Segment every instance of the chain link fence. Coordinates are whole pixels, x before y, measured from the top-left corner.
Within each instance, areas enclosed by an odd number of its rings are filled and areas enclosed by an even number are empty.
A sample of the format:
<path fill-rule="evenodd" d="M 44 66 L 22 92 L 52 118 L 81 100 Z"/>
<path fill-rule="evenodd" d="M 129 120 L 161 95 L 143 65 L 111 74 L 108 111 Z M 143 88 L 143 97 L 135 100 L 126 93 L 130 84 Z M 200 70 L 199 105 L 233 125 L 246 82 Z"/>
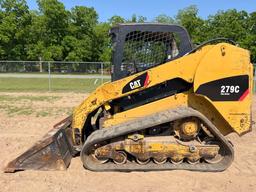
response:
<path fill-rule="evenodd" d="M 0 90 L 8 91 L 9 90 L 42 90 L 55 91 L 62 90 L 64 91 L 68 90 L 75 91 L 91 91 L 103 83 L 110 80 L 111 68 L 111 63 L 107 62 L 75 62 L 53 61 L 0 61 Z M 254 83 L 253 88 L 255 94 L 256 91 L 256 75 L 255 77 L 256 62 L 254 65 Z"/>
<path fill-rule="evenodd" d="M 110 72 L 111 66 L 110 62 L 76 62 L 54 61 L 0 61 L 0 72 L 3 73 L 47 73 L 50 71 L 51 73 L 68 74 L 68 73 L 77 74 L 81 73 L 84 74 L 101 74 L 110 75 Z"/>
<path fill-rule="evenodd" d="M 22 87 L 25 90 L 46 90 L 50 91 L 67 90 L 75 90 L 77 91 L 85 89 L 85 90 L 90 91 L 94 89 L 98 86 L 105 82 L 110 80 L 111 70 L 111 63 L 107 62 L 76 62 L 54 61 L 0 61 L 0 90 L 11 90 L 13 89 L 22 90 Z"/>

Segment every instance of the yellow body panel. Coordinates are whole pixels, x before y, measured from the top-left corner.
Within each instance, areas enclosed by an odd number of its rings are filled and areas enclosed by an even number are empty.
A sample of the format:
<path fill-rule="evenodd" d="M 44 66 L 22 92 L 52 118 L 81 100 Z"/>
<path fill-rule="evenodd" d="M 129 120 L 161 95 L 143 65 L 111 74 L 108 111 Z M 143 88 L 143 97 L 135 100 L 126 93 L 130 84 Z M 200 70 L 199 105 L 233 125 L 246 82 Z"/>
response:
<path fill-rule="evenodd" d="M 138 118 L 141 118 L 147 115 L 148 115 L 165 110 L 178 107 L 181 106 L 188 106 L 187 102 L 188 94 L 186 93 L 181 93 L 174 96 L 165 98 L 151 103 L 134 108 L 120 113 L 118 113 L 105 120 L 103 126 L 105 128 L 115 125 Z"/>
<path fill-rule="evenodd" d="M 122 90 L 125 85 L 131 80 L 145 72 L 145 71 L 116 81 L 105 83 L 99 87 L 75 109 L 73 113 L 73 120 L 72 127 L 82 129 L 88 114 L 110 100 L 122 97 L 130 94 L 136 92 L 146 88 L 141 88 L 122 95 Z M 178 59 L 161 65 L 148 70 L 147 71 L 149 74 L 149 84 L 147 88 L 173 78 L 179 77 L 187 81 L 192 83 L 194 78 L 195 72 L 200 61 L 209 48 L 208 46 L 204 49 L 195 53 Z"/>
<path fill-rule="evenodd" d="M 241 134 L 249 130 L 251 126 L 251 114 L 252 92 L 252 85 L 253 79 L 252 70 L 252 66 L 250 63 L 250 56 L 249 51 L 243 49 L 238 47 L 232 46 L 226 43 L 222 43 L 217 46 L 213 47 L 205 56 L 201 61 L 198 67 L 195 75 L 194 84 L 194 91 L 196 91 L 200 85 L 204 84 L 204 83 L 232 76 L 247 75 L 249 76 L 249 94 L 241 101 L 230 101 L 226 102 L 220 101 L 212 101 L 204 96 L 219 112 L 225 119 L 234 130 L 239 134 Z"/>
<path fill-rule="evenodd" d="M 138 76 L 146 72 L 144 71 L 136 74 L 116 81 L 104 84 L 98 88 L 74 110 L 73 117 L 72 128 L 79 129 L 81 134 L 88 115 L 101 106 L 105 106 L 105 110 L 109 110 L 108 102 L 113 100 L 150 87 L 174 78 L 180 78 L 190 83 L 193 83 L 193 89 L 188 92 L 179 94 L 155 101 L 108 117 L 103 123 L 103 127 L 107 127 L 150 114 L 166 109 L 174 108 L 183 105 L 195 108 L 202 113 L 215 124 L 224 135 L 234 131 L 240 134 L 247 132 L 250 128 L 250 124 L 251 112 L 250 107 L 252 98 L 251 94 L 252 84 L 252 67 L 249 60 L 250 57 L 248 51 L 226 43 L 221 43 L 216 45 L 206 46 L 196 52 L 172 61 L 147 70 L 149 77 L 149 84 L 145 87 L 140 88 L 123 94 L 122 90 L 125 85 Z M 242 74 L 247 74 L 250 78 L 250 93 L 242 102 L 214 102 L 204 96 L 198 95 L 194 93 L 200 85 L 213 80 Z"/>
<path fill-rule="evenodd" d="M 232 128 L 229 124 L 225 122 L 221 115 L 214 108 L 208 101 L 203 98 L 199 97 L 192 93 L 186 92 L 188 93 L 181 93 L 174 96 L 169 97 L 141 106 L 116 114 L 110 117 L 106 120 L 104 122 L 103 127 L 105 128 L 132 120 L 132 119 L 141 118 L 144 116 L 156 113 L 157 112 L 162 111 L 166 109 L 170 109 L 175 108 L 181 106 L 187 106 L 192 107 L 196 109 L 202 113 L 216 125 L 223 135 L 225 135 L 231 132 Z"/>

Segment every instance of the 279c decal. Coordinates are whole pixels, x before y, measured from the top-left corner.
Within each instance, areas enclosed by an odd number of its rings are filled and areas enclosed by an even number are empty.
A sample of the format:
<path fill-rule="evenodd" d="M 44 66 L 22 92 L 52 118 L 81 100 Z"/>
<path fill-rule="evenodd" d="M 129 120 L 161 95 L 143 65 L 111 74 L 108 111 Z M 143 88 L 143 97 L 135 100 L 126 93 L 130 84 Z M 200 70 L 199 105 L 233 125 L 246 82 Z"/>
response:
<path fill-rule="evenodd" d="M 244 100 L 249 93 L 249 76 L 247 75 L 242 75 L 238 76 L 233 76 L 225 78 L 219 79 L 213 81 L 207 82 L 199 86 L 199 87 L 196 91 L 197 94 L 200 94 L 205 96 L 209 98 L 210 100 L 215 101 L 240 101 Z"/>
<path fill-rule="evenodd" d="M 237 86 L 230 85 L 232 86 L 227 85 L 223 85 L 221 86 L 221 90 L 220 94 L 223 95 L 229 95 L 233 93 L 239 93 L 240 89 L 240 86 L 236 85 Z"/>

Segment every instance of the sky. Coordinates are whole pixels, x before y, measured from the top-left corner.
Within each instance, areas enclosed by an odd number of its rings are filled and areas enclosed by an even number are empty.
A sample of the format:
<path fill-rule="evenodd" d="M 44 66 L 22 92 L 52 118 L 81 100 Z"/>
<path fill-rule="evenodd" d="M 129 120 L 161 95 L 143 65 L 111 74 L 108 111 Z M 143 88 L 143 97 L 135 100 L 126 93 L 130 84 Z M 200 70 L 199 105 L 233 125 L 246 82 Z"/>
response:
<path fill-rule="evenodd" d="M 114 15 L 118 15 L 126 18 L 130 18 L 134 14 L 144 16 L 146 17 L 148 21 L 152 21 L 155 17 L 161 14 L 165 14 L 173 17 L 177 14 L 178 10 L 182 9 L 191 5 L 196 5 L 199 10 L 199 16 L 205 19 L 210 15 L 216 14 L 218 10 L 225 10 L 234 8 L 238 10 L 244 10 L 250 13 L 256 11 L 256 0 L 59 0 L 65 4 L 66 9 L 70 9 L 76 5 L 83 6 L 94 7 L 99 15 L 99 21 L 103 22 L 106 21 Z M 37 5 L 36 0 L 27 0 L 30 9 L 37 9 Z"/>

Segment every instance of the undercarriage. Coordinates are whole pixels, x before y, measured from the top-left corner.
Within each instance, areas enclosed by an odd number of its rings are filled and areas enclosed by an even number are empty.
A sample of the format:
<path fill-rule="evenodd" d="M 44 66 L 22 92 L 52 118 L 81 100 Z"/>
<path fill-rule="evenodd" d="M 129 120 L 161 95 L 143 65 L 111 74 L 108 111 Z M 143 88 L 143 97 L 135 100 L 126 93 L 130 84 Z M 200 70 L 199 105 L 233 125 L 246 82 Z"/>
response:
<path fill-rule="evenodd" d="M 220 171 L 225 169 L 231 162 L 233 158 L 233 149 L 229 142 L 220 134 L 215 126 L 211 123 L 200 113 L 190 108 L 184 107 L 173 110 L 163 111 L 147 117 L 131 122 L 109 128 L 96 131 L 91 134 L 85 143 L 81 152 L 81 157 L 85 167 L 95 171 L 143 171 L 167 169 L 179 169 L 209 171 Z M 133 129 L 126 129 L 127 126 L 133 127 Z"/>

